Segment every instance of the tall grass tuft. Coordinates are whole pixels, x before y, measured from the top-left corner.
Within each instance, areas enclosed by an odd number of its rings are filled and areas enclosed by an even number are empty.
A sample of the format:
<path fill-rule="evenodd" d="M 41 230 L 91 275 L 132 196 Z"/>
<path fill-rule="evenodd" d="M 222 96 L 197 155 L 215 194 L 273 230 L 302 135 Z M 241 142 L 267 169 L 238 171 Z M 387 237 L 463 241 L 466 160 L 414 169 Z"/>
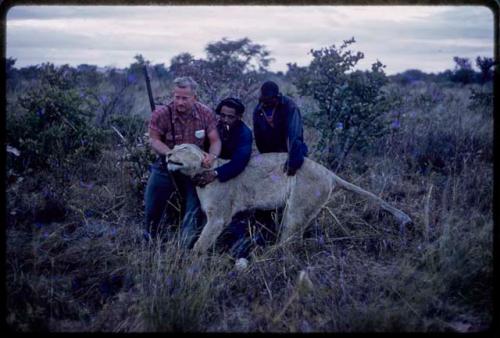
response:
<path fill-rule="evenodd" d="M 212 320 L 214 303 L 222 286 L 219 280 L 224 266 L 222 258 L 214 257 L 207 259 L 194 257 L 187 251 L 179 247 L 178 242 L 174 240 L 166 244 L 156 243 L 143 245 L 138 253 L 129 256 L 129 263 L 135 276 L 140 300 L 139 303 L 140 309 L 139 313 L 144 320 L 146 331 L 168 331 L 191 332 L 202 331 L 205 324 Z"/>

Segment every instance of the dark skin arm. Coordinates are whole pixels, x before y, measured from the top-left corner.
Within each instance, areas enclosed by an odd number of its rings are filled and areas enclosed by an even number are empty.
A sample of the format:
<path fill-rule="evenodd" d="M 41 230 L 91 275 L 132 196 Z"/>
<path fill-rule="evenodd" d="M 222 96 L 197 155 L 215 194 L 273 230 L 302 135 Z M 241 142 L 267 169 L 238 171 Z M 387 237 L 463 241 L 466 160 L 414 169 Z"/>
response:
<path fill-rule="evenodd" d="M 209 153 L 204 153 L 204 158 L 202 162 L 202 166 L 205 168 L 210 168 L 215 160 L 220 154 L 221 150 L 221 142 L 217 129 L 213 129 L 208 135 L 208 140 L 209 138 L 210 144 Z"/>
<path fill-rule="evenodd" d="M 201 165 L 205 168 L 211 168 L 215 160 L 219 155 L 221 151 L 222 143 L 219 136 L 217 129 L 213 129 L 208 135 L 210 143 L 209 153 L 204 153 L 204 158 Z M 213 170 L 208 170 L 192 178 L 197 186 L 203 187 L 208 184 L 214 181 L 216 177 L 216 172 Z"/>

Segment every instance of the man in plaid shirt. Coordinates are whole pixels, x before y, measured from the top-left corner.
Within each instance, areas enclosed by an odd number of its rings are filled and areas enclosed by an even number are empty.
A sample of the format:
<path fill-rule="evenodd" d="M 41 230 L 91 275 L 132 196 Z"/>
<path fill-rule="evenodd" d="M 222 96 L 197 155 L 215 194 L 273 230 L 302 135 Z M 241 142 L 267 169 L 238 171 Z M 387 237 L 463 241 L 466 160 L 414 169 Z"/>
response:
<path fill-rule="evenodd" d="M 178 172 L 169 173 L 165 164 L 165 158 L 175 145 L 188 143 L 197 145 L 206 151 L 203 163 L 203 167 L 210 168 L 214 160 L 219 156 L 221 149 L 221 143 L 217 129 L 215 116 L 212 110 L 196 100 L 197 83 L 190 77 L 181 77 L 174 80 L 173 100 L 165 106 L 160 106 L 153 112 L 149 126 L 150 145 L 159 156 L 153 164 L 145 193 L 145 223 L 147 234 L 153 237 L 166 232 L 158 227 L 166 205 L 174 194 L 177 186 L 183 202 L 184 215 L 181 226 L 181 236 L 184 246 L 190 248 L 194 243 L 198 233 L 201 229 L 203 215 L 194 185 L 190 178 Z M 206 138 L 209 142 L 209 149 L 204 149 Z M 167 214 L 167 220 L 172 222 L 171 215 Z"/>

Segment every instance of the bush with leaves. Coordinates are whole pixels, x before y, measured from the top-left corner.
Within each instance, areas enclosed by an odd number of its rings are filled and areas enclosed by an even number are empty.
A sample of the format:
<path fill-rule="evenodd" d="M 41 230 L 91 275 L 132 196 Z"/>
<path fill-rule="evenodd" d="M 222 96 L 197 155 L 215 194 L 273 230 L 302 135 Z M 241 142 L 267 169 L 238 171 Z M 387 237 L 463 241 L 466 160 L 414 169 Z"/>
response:
<path fill-rule="evenodd" d="M 491 116 L 493 112 L 493 104 L 494 100 L 493 95 L 493 90 L 492 86 L 483 85 L 483 86 L 472 87 L 471 89 L 470 102 L 468 108 L 472 111 L 474 111 L 487 116 Z"/>
<path fill-rule="evenodd" d="M 451 81 L 466 84 L 475 82 L 477 78 L 476 72 L 472 69 L 472 65 L 469 59 L 460 57 L 454 57 L 453 60 L 455 63 L 455 68 L 451 77 Z"/>
<path fill-rule="evenodd" d="M 480 72 L 480 81 L 481 83 L 485 83 L 492 80 L 493 78 L 493 67 L 495 63 L 493 59 L 489 57 L 483 57 L 477 56 L 476 61 L 476 66 L 479 68 Z"/>
<path fill-rule="evenodd" d="M 68 66 L 56 67 L 50 63 L 41 65 L 39 72 L 39 82 L 32 87 L 23 95 L 19 99 L 20 106 L 24 109 L 24 114 L 8 114 L 6 119 L 7 125 L 7 143 L 20 151 L 20 156 L 15 158 L 13 165 L 19 172 L 29 168 L 35 169 L 46 168 L 54 170 L 67 168 L 69 164 L 76 164 L 80 161 L 96 158 L 102 149 L 101 142 L 104 136 L 103 131 L 91 125 L 93 112 L 86 99 L 80 94 L 75 85 L 75 75 Z"/>
<path fill-rule="evenodd" d="M 136 74 L 130 71 L 128 73 L 114 69 L 110 69 L 104 76 L 105 81 L 101 81 L 97 87 L 91 86 L 86 86 L 82 88 L 82 92 L 92 101 L 94 111 L 96 112 L 96 123 L 101 127 L 106 126 L 109 116 L 116 114 L 130 115 L 134 109 L 135 103 L 134 93 L 138 90 L 135 85 L 138 82 Z"/>
<path fill-rule="evenodd" d="M 289 64 L 288 74 L 302 95 L 310 96 L 317 102 L 318 110 L 309 114 L 305 120 L 307 124 L 312 126 L 321 132 L 318 148 L 321 154 L 320 158 L 336 170 L 340 168 L 351 151 L 356 148 L 362 150 L 367 148 L 373 139 L 382 136 L 387 130 L 387 124 L 385 120 L 385 114 L 390 107 L 390 103 L 385 99 L 382 87 L 388 81 L 383 70 L 384 65 L 379 62 L 374 63 L 370 71 L 354 71 L 354 67 L 365 56 L 360 52 L 354 53 L 347 48 L 356 41 L 353 38 L 345 41 L 338 49 L 335 45 L 325 48 L 311 51 L 313 59 L 309 67 L 300 67 L 295 64 Z"/>
<path fill-rule="evenodd" d="M 155 156 L 148 145 L 147 124 L 147 120 L 137 115 L 128 116 L 114 115 L 110 117 L 109 123 L 120 140 L 123 152 L 122 151 L 121 161 L 127 164 L 133 182 L 137 189 L 141 192 L 147 181 L 147 175 L 150 163 L 154 160 Z"/>

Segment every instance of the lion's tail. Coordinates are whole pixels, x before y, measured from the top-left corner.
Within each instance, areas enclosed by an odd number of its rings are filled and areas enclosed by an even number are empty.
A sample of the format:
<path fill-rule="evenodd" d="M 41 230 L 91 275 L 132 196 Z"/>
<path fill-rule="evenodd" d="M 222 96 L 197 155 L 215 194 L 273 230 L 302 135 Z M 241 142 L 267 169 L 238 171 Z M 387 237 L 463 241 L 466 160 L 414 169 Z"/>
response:
<path fill-rule="evenodd" d="M 381 208 L 391 213 L 401 224 L 401 225 L 405 225 L 411 223 L 412 221 L 410 217 L 399 209 L 395 208 L 374 194 L 361 188 L 342 179 L 334 174 L 334 180 L 337 185 L 342 189 L 357 193 L 357 194 L 361 195 L 367 199 L 375 202 L 381 206 Z"/>

